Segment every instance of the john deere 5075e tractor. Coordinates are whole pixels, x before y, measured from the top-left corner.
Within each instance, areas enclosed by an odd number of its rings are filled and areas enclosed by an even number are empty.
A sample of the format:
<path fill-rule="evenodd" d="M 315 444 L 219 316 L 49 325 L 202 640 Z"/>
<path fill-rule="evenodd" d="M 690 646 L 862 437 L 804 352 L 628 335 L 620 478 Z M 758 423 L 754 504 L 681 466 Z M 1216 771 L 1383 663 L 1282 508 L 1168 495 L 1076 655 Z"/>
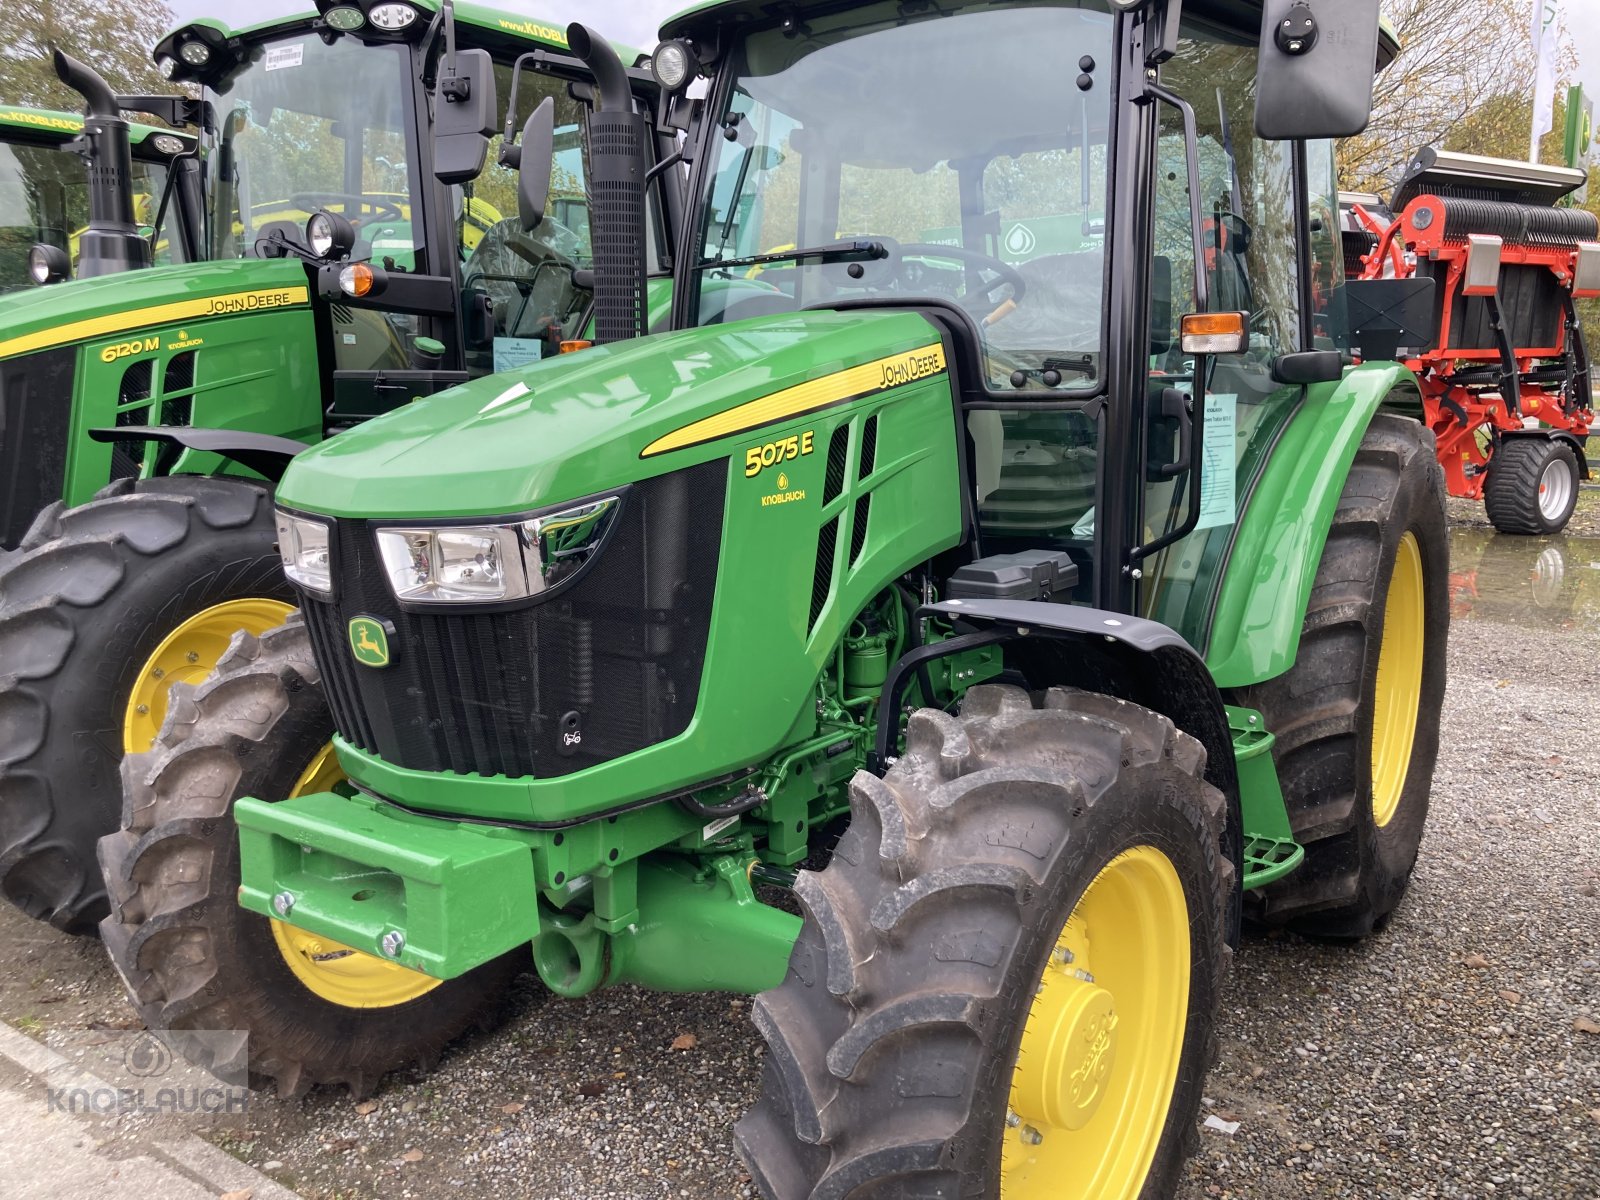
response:
<path fill-rule="evenodd" d="M 172 681 L 203 678 L 239 627 L 259 633 L 282 622 L 292 596 L 279 568 L 269 486 L 287 453 L 332 431 L 500 366 L 555 353 L 589 321 L 590 230 L 581 210 L 587 185 L 581 126 L 587 101 L 623 108 L 647 104 L 659 88 L 604 44 L 588 48 L 606 68 L 606 96 L 557 28 L 519 15 L 436 2 L 324 3 L 319 12 L 237 32 L 205 20 L 177 29 L 155 51 L 173 80 L 200 84 L 208 116 L 205 245 L 199 261 L 0 297 L 0 545 L 21 544 L 0 572 L 0 890 L 27 911 L 69 930 L 91 931 L 106 911 L 93 844 L 117 826 L 120 754 L 152 745 Z M 538 162 L 522 157 L 569 215 L 525 235 L 516 217 L 518 172 L 486 155 L 507 114 L 515 62 L 537 53 L 521 70 L 518 104 L 524 114 L 547 98 L 550 137 Z M 471 218 L 496 209 L 511 216 L 479 230 Z"/>
<path fill-rule="evenodd" d="M 101 932 L 146 1021 L 154 1027 L 248 1029 L 251 1070 L 285 1090 L 330 1079 L 366 1088 L 385 1067 L 430 1055 L 530 959 L 549 989 L 570 997 L 612 984 L 750 992 L 768 1052 L 761 1096 L 735 1141 L 762 1193 L 776 1197 L 1162 1197 L 1173 1193 L 1210 1060 L 1218 989 L 1238 912 L 1339 938 L 1365 935 L 1395 912 L 1418 852 L 1435 757 L 1447 611 L 1442 479 L 1404 366 L 1345 364 L 1336 305 L 1342 288 L 1330 141 L 1364 125 L 1380 43 L 1376 3 L 1179 1 L 906 4 L 717 0 L 669 21 L 657 74 L 681 81 L 685 61 L 711 76 L 689 147 L 693 198 L 674 284 L 675 329 L 475 382 L 337 436 L 293 460 L 276 495 L 279 547 L 301 611 L 277 630 L 237 638 L 210 680 L 175 692 L 155 748 L 124 760 L 124 827 L 99 846 L 114 907 Z M 596 178 L 637 152 L 643 126 L 622 116 L 594 140 Z M 638 262 L 631 286 L 601 297 L 601 328 L 638 321 Z M 638 193 L 620 183 L 594 202 L 638 212 Z"/>

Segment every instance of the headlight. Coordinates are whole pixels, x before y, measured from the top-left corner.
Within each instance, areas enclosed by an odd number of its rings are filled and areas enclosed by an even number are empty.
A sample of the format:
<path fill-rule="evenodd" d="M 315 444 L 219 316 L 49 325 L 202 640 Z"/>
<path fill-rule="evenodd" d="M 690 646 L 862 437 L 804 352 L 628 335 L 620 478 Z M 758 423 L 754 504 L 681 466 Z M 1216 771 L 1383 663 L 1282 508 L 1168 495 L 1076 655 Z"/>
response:
<path fill-rule="evenodd" d="M 276 523 L 279 548 L 285 573 L 291 581 L 308 590 L 325 595 L 332 593 L 332 577 L 329 544 L 331 531 L 326 523 L 278 510 Z"/>
<path fill-rule="evenodd" d="M 164 79 L 171 79 L 177 67 L 177 61 L 173 58 L 169 56 L 162 56 L 157 61 L 157 66 L 160 73 Z"/>
<path fill-rule="evenodd" d="M 442 603 L 483 603 L 526 598 L 541 594 L 575 574 L 599 546 L 619 507 L 619 496 L 610 496 L 557 512 L 506 524 L 420 528 L 380 527 L 376 532 L 377 548 L 392 590 L 398 599 Z"/>
<path fill-rule="evenodd" d="M 29 250 L 27 257 L 27 270 L 34 283 L 42 285 L 57 282 L 70 276 L 70 261 L 68 255 L 60 247 L 47 243 L 38 243 Z"/>
<path fill-rule="evenodd" d="M 418 11 L 409 5 L 401 3 L 384 3 L 374 6 L 368 13 L 368 19 L 374 27 L 387 31 L 395 31 L 406 28 L 415 21 Z"/>
<path fill-rule="evenodd" d="M 179 57 L 187 64 L 197 67 L 203 66 L 211 59 L 211 49 L 203 42 L 196 40 L 191 40 L 183 43 L 179 48 Z"/>
<path fill-rule="evenodd" d="M 347 6 L 340 6 L 329 9 L 322 18 L 328 26 L 344 32 L 348 32 L 358 29 L 365 23 L 366 19 L 364 15 L 359 9 Z"/>
<path fill-rule="evenodd" d="M 660 45 L 650 60 L 650 69 L 657 82 L 669 92 L 676 92 L 687 84 L 691 71 L 691 52 L 687 44 L 680 40 L 671 40 Z"/>

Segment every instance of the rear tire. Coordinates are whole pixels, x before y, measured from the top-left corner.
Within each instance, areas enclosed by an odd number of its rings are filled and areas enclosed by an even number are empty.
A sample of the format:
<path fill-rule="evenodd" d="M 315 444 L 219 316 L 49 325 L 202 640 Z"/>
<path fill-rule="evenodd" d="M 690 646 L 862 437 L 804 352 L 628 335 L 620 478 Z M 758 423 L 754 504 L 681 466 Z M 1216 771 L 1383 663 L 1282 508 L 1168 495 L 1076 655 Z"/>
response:
<path fill-rule="evenodd" d="M 0 576 L 0 891 L 25 912 L 70 933 L 91 933 L 108 908 L 95 856 L 95 840 L 117 828 L 122 796 L 118 768 L 125 749 L 125 722 L 135 686 L 142 686 L 147 708 L 160 709 L 170 677 L 155 682 L 145 677 L 153 655 L 181 625 L 211 610 L 241 614 L 217 620 L 254 626 L 255 633 L 283 621 L 292 600 L 278 557 L 270 492 L 266 486 L 244 480 L 177 477 L 113 484 L 87 504 L 69 510 L 58 503 L 41 513 Z M 227 643 L 232 628 L 206 639 L 194 663 L 184 662 L 176 677 L 203 678 Z M 151 737 L 160 722 L 155 710 L 145 724 Z"/>
<path fill-rule="evenodd" d="M 934 1196 L 1123 1200 L 1171 1196 L 1193 1142 L 1202 1086 L 1212 1058 L 1214 1010 L 1228 955 L 1224 935 L 1234 869 L 1221 848 L 1225 803 L 1203 779 L 1204 750 L 1163 716 L 1102 695 L 1053 688 L 1039 710 L 1019 687 L 983 686 L 969 691 L 958 718 L 926 709 L 911 717 L 905 753 L 882 780 L 860 771 L 851 785 L 851 823 L 825 871 L 802 873 L 795 889 L 806 915 L 784 983 L 756 999 L 753 1016 L 769 1047 L 761 1100 L 735 1127 L 736 1146 L 763 1195 L 774 1200 L 874 1200 Z M 1149 928 L 1180 956 L 1188 974 L 1187 993 L 1127 985 L 1149 976 L 1124 964 L 1120 990 L 1114 948 L 1143 942 L 1091 924 L 1077 958 L 1058 952 L 1104 878 L 1140 880 L 1148 867 L 1169 883 Z M 1052 1025 L 1053 1015 L 1082 1012 L 1060 998 L 1086 986 L 1116 1010 L 1112 1025 Z M 1089 1123 L 1074 1129 L 1026 1110 L 1059 1095 Z M 1136 882 L 1113 894 L 1115 911 L 1140 911 L 1146 897 Z M 1087 1048 L 1057 1059 L 1039 1013 L 1063 1046 Z M 1114 1147 L 1133 1147 L 1126 1169 L 1118 1169 Z M 1105 1134 L 1106 1155 L 1081 1155 Z M 1101 977 L 1066 964 L 1091 964 Z"/>
<path fill-rule="evenodd" d="M 415 1063 L 430 1068 L 446 1045 L 473 1025 L 486 1029 L 499 1021 L 512 978 L 530 962 L 526 952 L 511 952 L 458 978 L 436 983 L 397 966 L 364 956 L 378 970 L 399 975 L 366 983 L 368 1008 L 328 1000 L 299 980 L 268 919 L 238 906 L 239 844 L 231 807 L 238 797 L 287 798 L 335 732 L 305 629 L 298 615 L 259 638 L 241 633 L 211 678 L 197 688 L 179 684 L 156 750 L 124 758 L 125 805 L 122 829 L 100 840 L 99 852 L 114 909 L 100 927 L 107 948 L 147 1028 L 166 1030 L 243 1030 L 248 1033 L 249 1073 L 255 1087 L 271 1081 L 286 1098 L 320 1084 L 345 1084 L 359 1097 L 370 1093 L 385 1073 Z"/>
<path fill-rule="evenodd" d="M 1295 837 L 1306 848 L 1306 860 L 1295 873 L 1247 895 L 1247 914 L 1259 921 L 1329 938 L 1358 938 L 1381 926 L 1397 907 L 1409 883 L 1423 835 L 1438 747 L 1449 614 L 1448 535 L 1443 507 L 1444 479 L 1430 434 L 1414 420 L 1379 413 L 1364 437 L 1341 495 L 1312 589 L 1295 663 L 1283 676 L 1240 690 L 1237 703 L 1260 710 L 1276 739 L 1273 753 Z M 1379 669 L 1398 566 L 1401 591 L 1409 588 L 1412 570 L 1420 573 L 1412 616 L 1394 642 L 1397 654 L 1420 638 L 1415 677 L 1414 720 L 1386 735 L 1379 727 Z"/>
<path fill-rule="evenodd" d="M 1563 441 L 1546 436 L 1532 435 L 1504 437 L 1491 456 L 1484 491 L 1485 512 L 1494 528 L 1505 534 L 1540 535 L 1557 533 L 1567 525 L 1577 504 L 1581 471 L 1573 448 Z"/>

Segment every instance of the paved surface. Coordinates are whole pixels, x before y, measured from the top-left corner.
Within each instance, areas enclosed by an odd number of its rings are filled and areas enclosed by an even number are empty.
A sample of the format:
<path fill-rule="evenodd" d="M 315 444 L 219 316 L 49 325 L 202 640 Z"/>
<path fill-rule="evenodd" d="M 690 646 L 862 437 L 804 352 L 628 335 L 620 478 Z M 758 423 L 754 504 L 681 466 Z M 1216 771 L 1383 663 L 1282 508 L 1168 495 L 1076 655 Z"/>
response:
<path fill-rule="evenodd" d="M 50 1089 L 108 1089 L 107 1083 L 76 1068 L 71 1061 L 8 1025 L 0 1024 L 0 1200 L 41 1200 L 46 1197 L 139 1197 L 143 1200 L 212 1200 L 221 1195 L 237 1200 L 295 1200 L 293 1193 L 244 1163 L 191 1134 L 169 1128 L 128 1128 L 131 1123 L 74 1116 L 50 1102 Z"/>
<path fill-rule="evenodd" d="M 1292 936 L 1247 940 L 1222 1015 L 1223 1056 L 1209 1087 L 1209 1114 L 1240 1125 L 1231 1136 L 1203 1130 L 1201 1151 L 1177 1200 L 1308 1197 L 1365 1200 L 1529 1196 L 1547 1200 L 1600 1200 L 1600 1034 L 1584 1032 L 1600 1015 L 1600 539 L 1500 539 L 1478 528 L 1453 533 L 1451 672 L 1431 821 L 1412 891 L 1389 930 L 1354 949 L 1315 945 Z M 742 1001 L 724 996 L 655 996 L 624 988 L 579 1001 L 540 1002 L 538 988 L 523 980 L 516 1015 L 502 1032 L 462 1043 L 428 1079 L 393 1075 L 370 1107 L 327 1092 L 290 1104 L 263 1097 L 243 1124 L 209 1130 L 210 1140 L 313 1200 L 420 1197 L 628 1200 L 748 1196 L 747 1182 L 732 1155 L 728 1129 L 758 1088 L 760 1046 Z M 93 1026 L 126 1029 L 133 1016 L 97 944 L 60 936 L 0 904 L 0 1016 L 47 1042 Z M 0 1077 L 0 1142 L 56 1135 L 13 1101 L 27 1082 Z M 112 1196 L 185 1195 L 146 1184 L 137 1164 L 84 1190 Z M 31 1157 L 39 1169 L 58 1160 L 44 1151 Z M 187 1176 L 152 1150 L 152 1164 Z"/>

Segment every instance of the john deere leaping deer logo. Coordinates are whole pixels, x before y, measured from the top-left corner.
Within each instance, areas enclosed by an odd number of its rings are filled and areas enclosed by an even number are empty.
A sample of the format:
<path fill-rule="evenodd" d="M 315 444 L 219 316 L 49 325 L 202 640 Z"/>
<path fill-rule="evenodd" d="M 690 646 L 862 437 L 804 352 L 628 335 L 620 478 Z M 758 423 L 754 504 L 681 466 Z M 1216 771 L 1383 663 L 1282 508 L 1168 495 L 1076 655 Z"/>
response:
<path fill-rule="evenodd" d="M 388 666 L 391 660 L 388 638 L 383 623 L 374 618 L 357 616 L 348 622 L 348 635 L 353 655 L 358 662 L 368 667 L 381 668 Z"/>

